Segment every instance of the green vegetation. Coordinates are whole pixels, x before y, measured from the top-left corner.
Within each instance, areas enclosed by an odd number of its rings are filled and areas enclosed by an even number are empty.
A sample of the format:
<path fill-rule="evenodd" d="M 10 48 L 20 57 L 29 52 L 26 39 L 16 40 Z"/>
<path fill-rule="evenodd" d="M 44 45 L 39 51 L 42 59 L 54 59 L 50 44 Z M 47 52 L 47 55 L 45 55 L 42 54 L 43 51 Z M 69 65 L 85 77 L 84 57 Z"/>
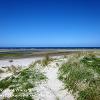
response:
<path fill-rule="evenodd" d="M 29 95 L 27 96 L 20 96 L 14 97 L 16 96 L 11 97 L 10 100 L 35 100 Z M 6 100 L 8 100 L 7 98 Z"/>
<path fill-rule="evenodd" d="M 8 77 L 0 81 L 0 94 L 4 89 L 8 88 L 8 87 L 12 82 L 11 78 Z"/>
<path fill-rule="evenodd" d="M 59 78 L 64 84 L 65 88 L 65 89 L 69 89 L 67 90 L 74 95 L 77 100 L 100 100 L 100 58 L 96 57 L 95 55 L 86 53 L 81 53 L 83 54 L 77 54 L 70 58 L 67 63 L 64 63 L 59 69 L 59 74 L 58 72 Z"/>
<path fill-rule="evenodd" d="M 9 54 L 5 53 L 4 54 L 0 54 L 0 58 L 11 57 L 9 58 L 14 57 L 20 57 L 24 55 L 20 53 L 7 53 Z"/>
<path fill-rule="evenodd" d="M 12 100 L 33 100 L 32 98 L 36 93 L 35 89 L 33 89 L 41 83 L 41 82 L 46 80 L 46 76 L 42 73 L 41 74 L 40 70 L 35 68 L 34 63 L 32 66 L 32 64 L 28 67 L 30 68 L 28 68 L 21 70 L 19 74 L 18 75 L 14 75 L 10 77 L 8 77 L 0 81 L 0 92 L 1 92 L 6 89 L 8 88 L 13 91 L 13 96 L 9 99 Z"/>

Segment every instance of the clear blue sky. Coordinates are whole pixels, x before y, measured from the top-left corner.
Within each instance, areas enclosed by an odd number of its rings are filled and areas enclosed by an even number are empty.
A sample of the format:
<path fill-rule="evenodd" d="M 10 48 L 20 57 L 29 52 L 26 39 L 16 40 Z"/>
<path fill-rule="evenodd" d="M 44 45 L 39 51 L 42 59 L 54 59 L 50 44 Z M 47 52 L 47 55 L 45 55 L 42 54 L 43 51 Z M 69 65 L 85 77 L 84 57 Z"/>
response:
<path fill-rule="evenodd" d="M 100 48 L 100 0 L 0 0 L 0 45 L 1 47 L 12 46 L 66 46 L 70 47 L 77 46 L 99 46 Z"/>

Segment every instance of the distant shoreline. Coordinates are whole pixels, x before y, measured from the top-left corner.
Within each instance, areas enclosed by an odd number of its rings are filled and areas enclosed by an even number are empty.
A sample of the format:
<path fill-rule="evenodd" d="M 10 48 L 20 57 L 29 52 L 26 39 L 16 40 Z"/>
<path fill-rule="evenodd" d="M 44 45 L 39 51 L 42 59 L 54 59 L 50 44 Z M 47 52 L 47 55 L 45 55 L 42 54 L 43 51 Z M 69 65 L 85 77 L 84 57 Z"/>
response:
<path fill-rule="evenodd" d="M 9 59 L 15 59 L 26 58 L 39 57 L 45 57 L 46 55 L 51 56 L 55 56 L 66 55 L 77 52 L 78 51 L 50 51 L 38 52 L 30 51 L 22 52 L 18 51 L 20 52 L 12 51 L 6 51 L 8 52 L 4 52 L 2 53 L 1 51 L 0 56 L 0 60 Z"/>
<path fill-rule="evenodd" d="M 66 55 L 73 53 L 75 53 L 85 51 L 91 52 L 94 51 L 100 51 L 100 49 L 3 49 L 1 50 L 0 48 L 0 60 L 7 59 L 13 59 L 26 58 L 39 57 L 43 57 L 47 55 L 49 56 L 53 56 Z"/>

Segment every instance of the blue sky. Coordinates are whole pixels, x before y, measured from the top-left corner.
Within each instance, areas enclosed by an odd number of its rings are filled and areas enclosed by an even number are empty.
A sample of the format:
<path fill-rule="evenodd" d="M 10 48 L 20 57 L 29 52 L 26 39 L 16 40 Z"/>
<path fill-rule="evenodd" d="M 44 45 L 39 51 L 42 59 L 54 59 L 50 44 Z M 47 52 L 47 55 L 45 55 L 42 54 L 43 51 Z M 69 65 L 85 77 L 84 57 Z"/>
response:
<path fill-rule="evenodd" d="M 1 47 L 12 46 L 41 46 L 64 46 L 68 47 L 79 46 L 99 46 L 100 48 L 100 0 L 0 0 L 0 45 Z"/>

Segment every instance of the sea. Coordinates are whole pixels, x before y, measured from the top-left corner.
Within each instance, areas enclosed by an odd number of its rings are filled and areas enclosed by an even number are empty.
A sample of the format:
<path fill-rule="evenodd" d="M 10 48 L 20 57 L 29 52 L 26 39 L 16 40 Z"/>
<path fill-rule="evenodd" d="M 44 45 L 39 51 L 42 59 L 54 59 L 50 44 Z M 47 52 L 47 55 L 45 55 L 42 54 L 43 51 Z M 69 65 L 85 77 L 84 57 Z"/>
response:
<path fill-rule="evenodd" d="M 0 49 L 100 49 L 100 47 L 0 47 Z"/>

